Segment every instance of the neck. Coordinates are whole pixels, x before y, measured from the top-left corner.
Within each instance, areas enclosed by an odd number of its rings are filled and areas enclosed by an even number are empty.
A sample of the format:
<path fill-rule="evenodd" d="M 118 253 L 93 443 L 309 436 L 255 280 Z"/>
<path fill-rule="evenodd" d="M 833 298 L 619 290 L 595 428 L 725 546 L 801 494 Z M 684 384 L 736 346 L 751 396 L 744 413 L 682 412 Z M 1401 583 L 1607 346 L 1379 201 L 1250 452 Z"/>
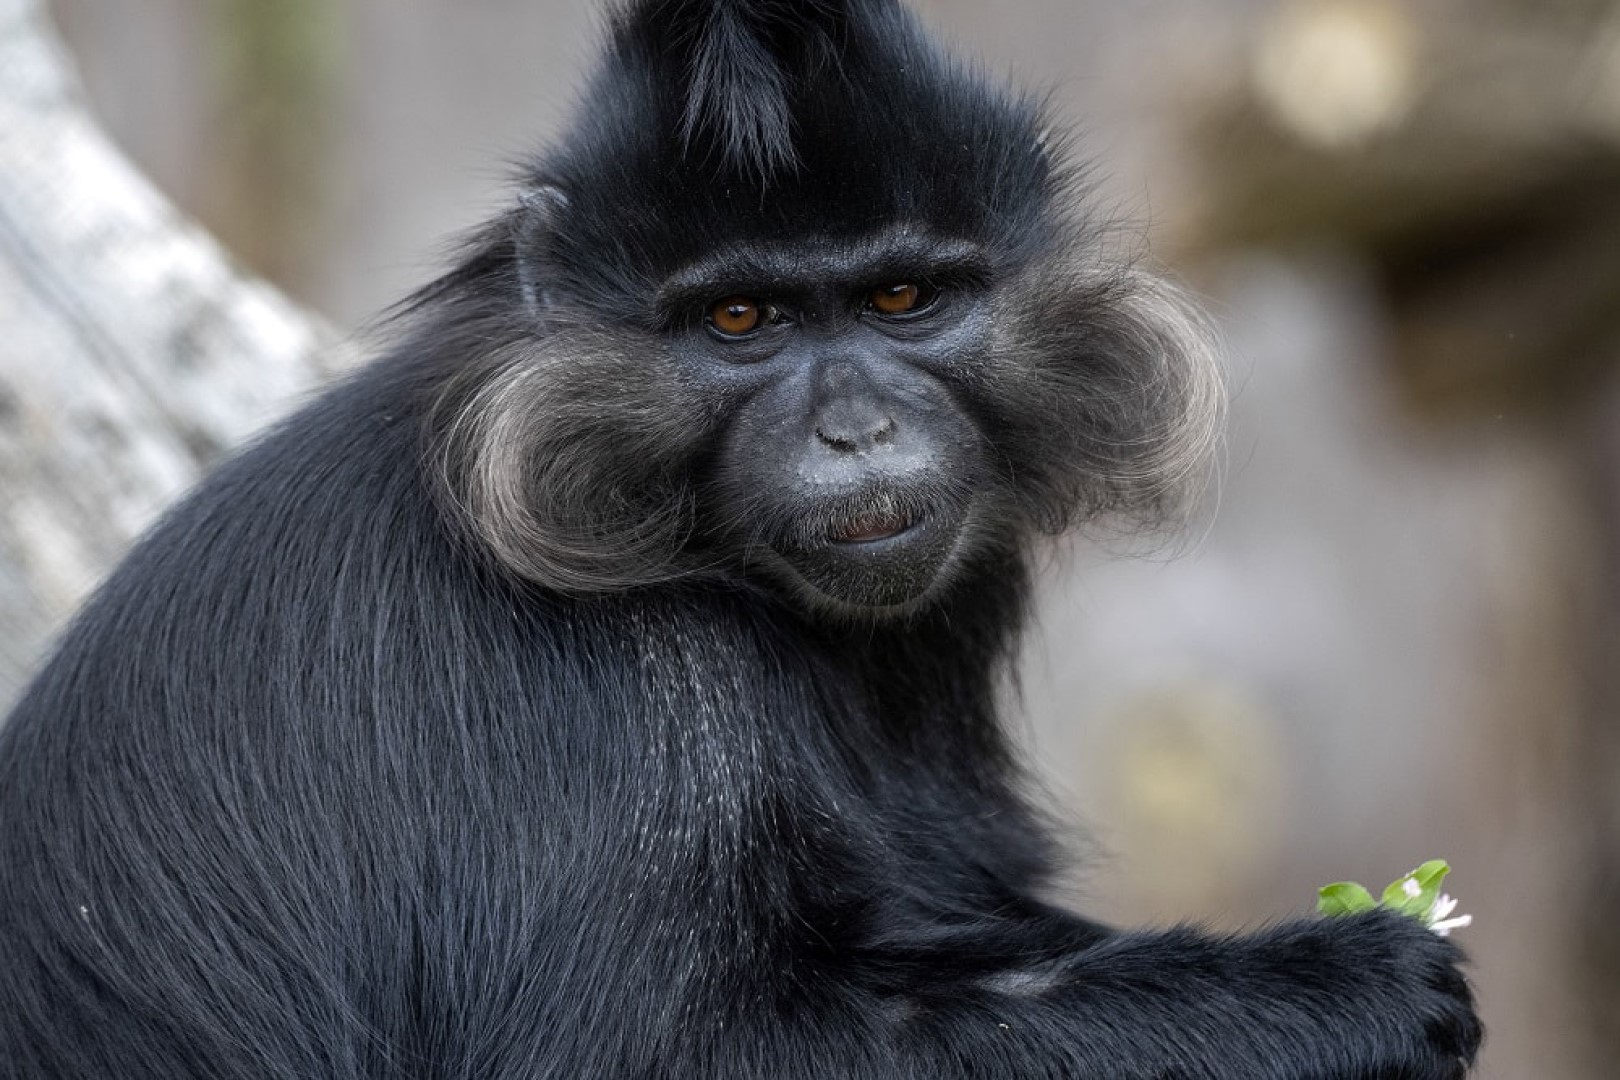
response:
<path fill-rule="evenodd" d="M 800 626 L 805 640 L 832 670 L 827 675 L 840 686 L 860 688 L 859 723 L 875 727 L 880 735 L 900 748 L 906 760 L 938 764 L 939 754 L 949 752 L 954 766 L 1001 777 L 1010 766 L 1010 757 L 996 714 L 995 701 L 999 682 L 1008 677 L 1029 601 L 1028 571 L 1022 557 L 1001 551 L 970 566 L 939 604 L 905 619 L 863 627 Z"/>

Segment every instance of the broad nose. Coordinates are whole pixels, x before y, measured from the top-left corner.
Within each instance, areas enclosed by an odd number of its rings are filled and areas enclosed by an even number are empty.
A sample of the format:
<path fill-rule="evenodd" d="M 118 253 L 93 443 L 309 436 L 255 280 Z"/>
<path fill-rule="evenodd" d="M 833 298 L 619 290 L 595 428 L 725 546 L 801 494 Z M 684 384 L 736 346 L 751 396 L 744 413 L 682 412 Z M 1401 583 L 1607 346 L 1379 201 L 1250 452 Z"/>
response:
<path fill-rule="evenodd" d="M 813 419 L 814 436 L 819 444 L 839 453 L 860 454 L 894 442 L 898 428 L 889 404 L 876 385 L 853 363 L 828 364 L 821 373 L 817 383 Z"/>

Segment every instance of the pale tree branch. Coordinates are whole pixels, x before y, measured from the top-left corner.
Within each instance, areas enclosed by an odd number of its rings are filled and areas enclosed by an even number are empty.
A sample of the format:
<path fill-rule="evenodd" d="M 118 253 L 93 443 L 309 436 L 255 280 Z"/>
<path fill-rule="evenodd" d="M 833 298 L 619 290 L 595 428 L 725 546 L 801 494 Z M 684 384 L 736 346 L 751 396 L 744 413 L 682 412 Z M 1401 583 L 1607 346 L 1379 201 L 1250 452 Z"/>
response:
<path fill-rule="evenodd" d="M 74 71 L 38 0 L 0 0 L 0 505 L 0 711 L 15 696 L 53 634 L 130 542 L 212 459 L 281 413 L 323 373 L 346 362 L 325 326 L 268 286 L 239 270 L 211 238 L 175 210 L 111 143 L 89 114 Z"/>

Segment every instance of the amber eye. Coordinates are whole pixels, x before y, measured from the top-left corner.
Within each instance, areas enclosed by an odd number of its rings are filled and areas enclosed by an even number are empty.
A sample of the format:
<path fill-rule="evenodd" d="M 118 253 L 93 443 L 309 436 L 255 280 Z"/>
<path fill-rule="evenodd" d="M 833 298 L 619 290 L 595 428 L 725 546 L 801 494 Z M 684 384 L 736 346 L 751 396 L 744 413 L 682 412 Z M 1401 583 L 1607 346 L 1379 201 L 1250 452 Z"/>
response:
<path fill-rule="evenodd" d="M 742 336 L 750 333 L 759 327 L 764 317 L 762 305 L 758 301 L 747 297 L 737 296 L 724 299 L 711 306 L 708 312 L 708 320 L 715 330 L 726 336 Z"/>
<path fill-rule="evenodd" d="M 930 292 L 923 286 L 907 283 L 880 287 L 869 293 L 868 302 L 873 310 L 883 315 L 900 315 L 915 311 L 926 306 L 931 297 Z"/>

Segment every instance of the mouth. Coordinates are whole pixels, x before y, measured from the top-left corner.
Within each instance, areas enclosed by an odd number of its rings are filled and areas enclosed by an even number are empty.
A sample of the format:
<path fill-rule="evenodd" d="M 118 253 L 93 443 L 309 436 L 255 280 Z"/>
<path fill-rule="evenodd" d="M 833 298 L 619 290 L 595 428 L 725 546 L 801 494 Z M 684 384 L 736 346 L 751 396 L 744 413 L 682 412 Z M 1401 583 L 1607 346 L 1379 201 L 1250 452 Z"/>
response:
<path fill-rule="evenodd" d="M 835 526 L 828 531 L 827 538 L 830 543 L 837 545 L 872 545 L 899 538 L 920 524 L 920 516 L 891 510 L 878 510 L 861 515 Z"/>

